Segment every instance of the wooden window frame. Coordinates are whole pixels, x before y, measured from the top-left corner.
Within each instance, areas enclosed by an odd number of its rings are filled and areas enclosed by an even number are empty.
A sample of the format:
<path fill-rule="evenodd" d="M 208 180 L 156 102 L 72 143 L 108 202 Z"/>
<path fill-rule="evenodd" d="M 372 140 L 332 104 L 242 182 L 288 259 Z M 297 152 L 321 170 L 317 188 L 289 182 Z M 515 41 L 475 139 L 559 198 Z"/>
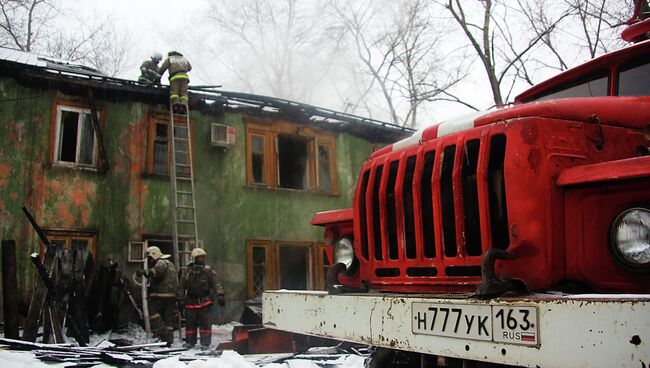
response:
<path fill-rule="evenodd" d="M 147 118 L 146 154 L 145 173 L 148 175 L 167 178 L 170 176 L 171 162 L 172 159 L 171 154 L 171 132 L 169 129 L 169 115 L 155 113 L 151 113 Z M 156 139 L 156 123 L 164 122 L 168 125 L 167 150 L 168 157 L 167 164 L 167 175 L 156 173 L 154 173 L 154 143 Z M 192 156 L 193 160 L 196 156 L 196 146 L 195 141 L 197 136 L 196 135 L 194 120 L 190 119 L 190 131 L 192 139 L 190 143 L 191 144 Z M 194 159 L 191 164 L 194 165 Z"/>
<path fill-rule="evenodd" d="M 60 135 L 61 131 L 60 126 L 60 111 L 65 110 L 85 113 L 86 112 L 91 113 L 92 109 L 89 104 L 74 100 L 70 100 L 57 98 L 52 101 L 50 113 L 50 131 L 48 155 L 48 163 L 52 166 L 67 167 L 95 171 L 99 169 L 99 143 L 97 133 L 94 131 L 94 139 L 92 164 L 82 164 L 75 162 L 62 161 L 58 159 L 60 140 Z M 99 118 L 99 126 L 103 131 L 105 124 L 105 108 L 96 108 Z"/>
<path fill-rule="evenodd" d="M 65 245 L 63 246 L 67 249 L 71 249 L 72 239 L 85 239 L 89 240 L 88 246 L 88 250 L 92 256 L 95 261 L 97 258 L 96 252 L 97 234 L 95 231 L 71 230 L 52 229 L 50 230 L 44 230 L 45 233 L 50 241 L 64 240 Z M 45 250 L 42 243 L 39 250 L 39 254 L 43 255 Z"/>
<path fill-rule="evenodd" d="M 280 288 L 280 268 L 279 255 L 281 246 L 298 246 L 308 248 L 308 278 L 307 282 L 308 286 L 308 290 L 323 290 L 325 277 L 323 269 L 323 256 L 324 244 L 319 242 L 305 241 L 296 241 L 249 239 L 247 241 L 247 294 L 248 298 L 254 298 L 253 277 L 253 248 L 257 247 L 265 249 L 265 290 L 272 290 Z"/>
<path fill-rule="evenodd" d="M 281 120 L 267 121 L 248 118 L 246 122 L 246 185 L 285 190 L 293 190 L 334 195 L 338 195 L 336 153 L 336 139 L 334 135 L 310 127 Z M 305 189 L 295 189 L 280 187 L 279 178 L 279 161 L 278 138 L 281 134 L 300 137 L 307 139 L 307 167 L 308 183 Z M 254 183 L 252 167 L 252 136 L 264 136 L 264 183 Z M 323 191 L 319 184 L 319 145 L 327 146 L 331 152 L 329 158 L 331 191 Z"/>

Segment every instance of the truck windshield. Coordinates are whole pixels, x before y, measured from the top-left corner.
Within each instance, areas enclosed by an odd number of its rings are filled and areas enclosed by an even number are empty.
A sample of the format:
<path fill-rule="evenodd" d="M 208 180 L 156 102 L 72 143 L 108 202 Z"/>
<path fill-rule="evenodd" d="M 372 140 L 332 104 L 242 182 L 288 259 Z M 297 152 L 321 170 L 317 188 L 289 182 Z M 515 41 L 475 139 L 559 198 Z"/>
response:
<path fill-rule="evenodd" d="M 536 99 L 540 101 L 545 100 L 564 98 L 589 97 L 608 96 L 608 79 L 607 72 L 603 71 L 603 72 L 594 73 L 583 79 L 582 81 L 572 85 L 552 92 Z"/>

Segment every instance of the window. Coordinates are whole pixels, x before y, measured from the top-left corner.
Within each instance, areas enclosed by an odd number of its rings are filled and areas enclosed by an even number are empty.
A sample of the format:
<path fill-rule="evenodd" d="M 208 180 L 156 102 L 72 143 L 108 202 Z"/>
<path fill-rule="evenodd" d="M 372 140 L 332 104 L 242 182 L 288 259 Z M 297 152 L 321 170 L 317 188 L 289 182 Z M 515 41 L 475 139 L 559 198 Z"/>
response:
<path fill-rule="evenodd" d="M 81 258 L 85 265 L 85 262 L 89 254 L 94 258 L 96 257 L 95 234 L 93 233 L 78 231 L 71 231 L 57 230 L 55 231 L 46 231 L 46 234 L 51 243 L 59 246 L 72 252 L 81 252 Z M 41 252 L 45 251 L 41 248 Z"/>
<path fill-rule="evenodd" d="M 93 125 L 91 113 L 90 109 L 77 106 L 69 106 L 62 104 L 57 104 L 54 125 L 54 137 L 53 162 L 60 165 L 86 167 L 97 167 L 97 139 Z"/>
<path fill-rule="evenodd" d="M 636 64 L 631 66 L 626 66 L 620 71 L 618 81 L 618 95 L 623 96 L 646 96 L 650 95 L 650 63 L 645 63 L 640 65 Z"/>
<path fill-rule="evenodd" d="M 249 121 L 247 125 L 247 184 L 250 185 L 299 190 L 307 190 L 328 193 L 336 193 L 335 146 L 335 140 L 334 136 L 321 132 L 317 132 L 310 128 L 304 126 L 281 121 L 268 124 Z"/>
<path fill-rule="evenodd" d="M 608 96 L 608 79 L 607 72 L 600 72 L 598 73 L 587 77 L 576 84 L 556 90 L 540 97 L 535 99 L 540 101 L 545 100 L 565 98 L 588 97 Z"/>
<path fill-rule="evenodd" d="M 327 260 L 323 253 L 323 245 L 307 242 L 270 241 L 266 240 L 249 240 L 247 250 L 247 283 L 248 297 L 253 299 L 260 298 L 264 291 L 281 288 L 297 290 L 318 289 L 324 289 L 324 276 L 327 269 L 325 265 Z"/>
<path fill-rule="evenodd" d="M 146 173 L 163 176 L 168 176 L 170 167 L 171 157 L 171 146 L 169 130 L 169 120 L 167 116 L 163 115 L 153 115 L 149 117 L 148 126 L 148 141 Z M 188 133 L 184 125 L 176 124 L 175 128 L 176 146 L 177 153 L 176 158 L 176 163 L 180 164 L 177 169 L 177 175 L 181 177 L 189 177 L 189 167 L 183 165 L 189 164 Z M 193 122 L 190 120 L 190 125 L 193 130 Z"/>

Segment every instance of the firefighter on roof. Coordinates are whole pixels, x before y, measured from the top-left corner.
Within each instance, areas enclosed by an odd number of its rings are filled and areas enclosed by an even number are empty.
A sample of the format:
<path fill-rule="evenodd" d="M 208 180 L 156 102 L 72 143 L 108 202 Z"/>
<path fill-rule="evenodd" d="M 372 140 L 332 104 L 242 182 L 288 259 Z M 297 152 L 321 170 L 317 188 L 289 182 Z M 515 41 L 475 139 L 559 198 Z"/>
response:
<path fill-rule="evenodd" d="M 173 343 L 174 318 L 176 311 L 176 291 L 178 286 L 177 273 L 173 263 L 168 260 L 169 255 L 164 255 L 158 247 L 151 246 L 146 249 L 146 254 L 149 266 L 146 272 L 140 269 L 136 273 L 140 276 L 144 275 L 150 279 L 150 283 L 148 296 L 149 316 L 151 326 L 154 336 L 158 337 L 169 345 Z"/>
<path fill-rule="evenodd" d="M 217 302 L 222 308 L 225 304 L 224 290 L 218 274 L 209 266 L 205 265 L 205 251 L 200 248 L 195 248 L 191 254 L 192 262 L 189 263 L 182 275 L 178 292 L 179 301 L 185 306 L 186 328 L 186 346 L 191 347 L 195 345 L 197 340 L 197 323 L 200 335 L 200 342 L 203 347 L 210 347 L 212 332 L 211 328 L 212 324 L 211 317 L 212 303 Z"/>
<path fill-rule="evenodd" d="M 189 78 L 187 73 L 192 69 L 190 62 L 179 52 L 175 51 L 170 51 L 167 58 L 161 66 L 159 73 L 163 75 L 165 71 L 169 70 L 170 92 L 170 102 L 175 113 L 185 114 L 187 111 Z"/>
<path fill-rule="evenodd" d="M 149 60 L 144 61 L 140 66 L 141 74 L 138 80 L 140 83 L 149 84 L 160 84 L 160 80 L 161 74 L 159 71 L 159 67 L 158 65 L 162 59 L 162 55 L 159 53 L 154 53 Z"/>

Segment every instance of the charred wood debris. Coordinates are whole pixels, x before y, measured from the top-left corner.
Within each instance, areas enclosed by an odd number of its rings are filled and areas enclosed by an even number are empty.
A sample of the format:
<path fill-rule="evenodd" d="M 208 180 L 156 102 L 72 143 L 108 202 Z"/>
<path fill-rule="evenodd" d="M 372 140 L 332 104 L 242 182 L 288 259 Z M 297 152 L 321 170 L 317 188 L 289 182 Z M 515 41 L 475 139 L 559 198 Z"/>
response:
<path fill-rule="evenodd" d="M 233 328 L 231 341 L 221 342 L 215 350 L 189 351 L 185 348 L 168 347 L 164 342 L 144 343 L 121 338 L 102 340 L 94 346 L 89 346 L 91 334 L 104 334 L 110 331 L 119 333 L 127 330 L 132 323 L 144 324 L 141 298 L 136 287 L 118 270 L 118 264 L 109 259 L 97 266 L 91 254 L 87 253 L 85 259 L 82 251 L 75 249 L 66 249 L 50 241 L 29 211 L 23 206 L 23 212 L 42 242 L 42 252 L 30 254 L 30 258 L 37 272 L 37 279 L 29 306 L 19 307 L 16 276 L 16 243 L 12 240 L 2 240 L 2 281 L 4 322 L 3 326 L 4 337 L 0 337 L 0 349 L 30 351 L 40 360 L 46 362 L 63 363 L 72 368 L 90 367 L 102 363 L 120 367 L 150 367 L 157 361 L 177 354 L 182 362 L 218 356 L 224 350 L 232 350 L 249 357 L 258 364 L 278 363 L 291 358 L 316 359 L 352 354 L 368 356 L 368 346 L 263 328 L 259 303 L 248 301 L 241 319 L 242 324 Z M 20 335 L 20 320 L 23 327 Z"/>

